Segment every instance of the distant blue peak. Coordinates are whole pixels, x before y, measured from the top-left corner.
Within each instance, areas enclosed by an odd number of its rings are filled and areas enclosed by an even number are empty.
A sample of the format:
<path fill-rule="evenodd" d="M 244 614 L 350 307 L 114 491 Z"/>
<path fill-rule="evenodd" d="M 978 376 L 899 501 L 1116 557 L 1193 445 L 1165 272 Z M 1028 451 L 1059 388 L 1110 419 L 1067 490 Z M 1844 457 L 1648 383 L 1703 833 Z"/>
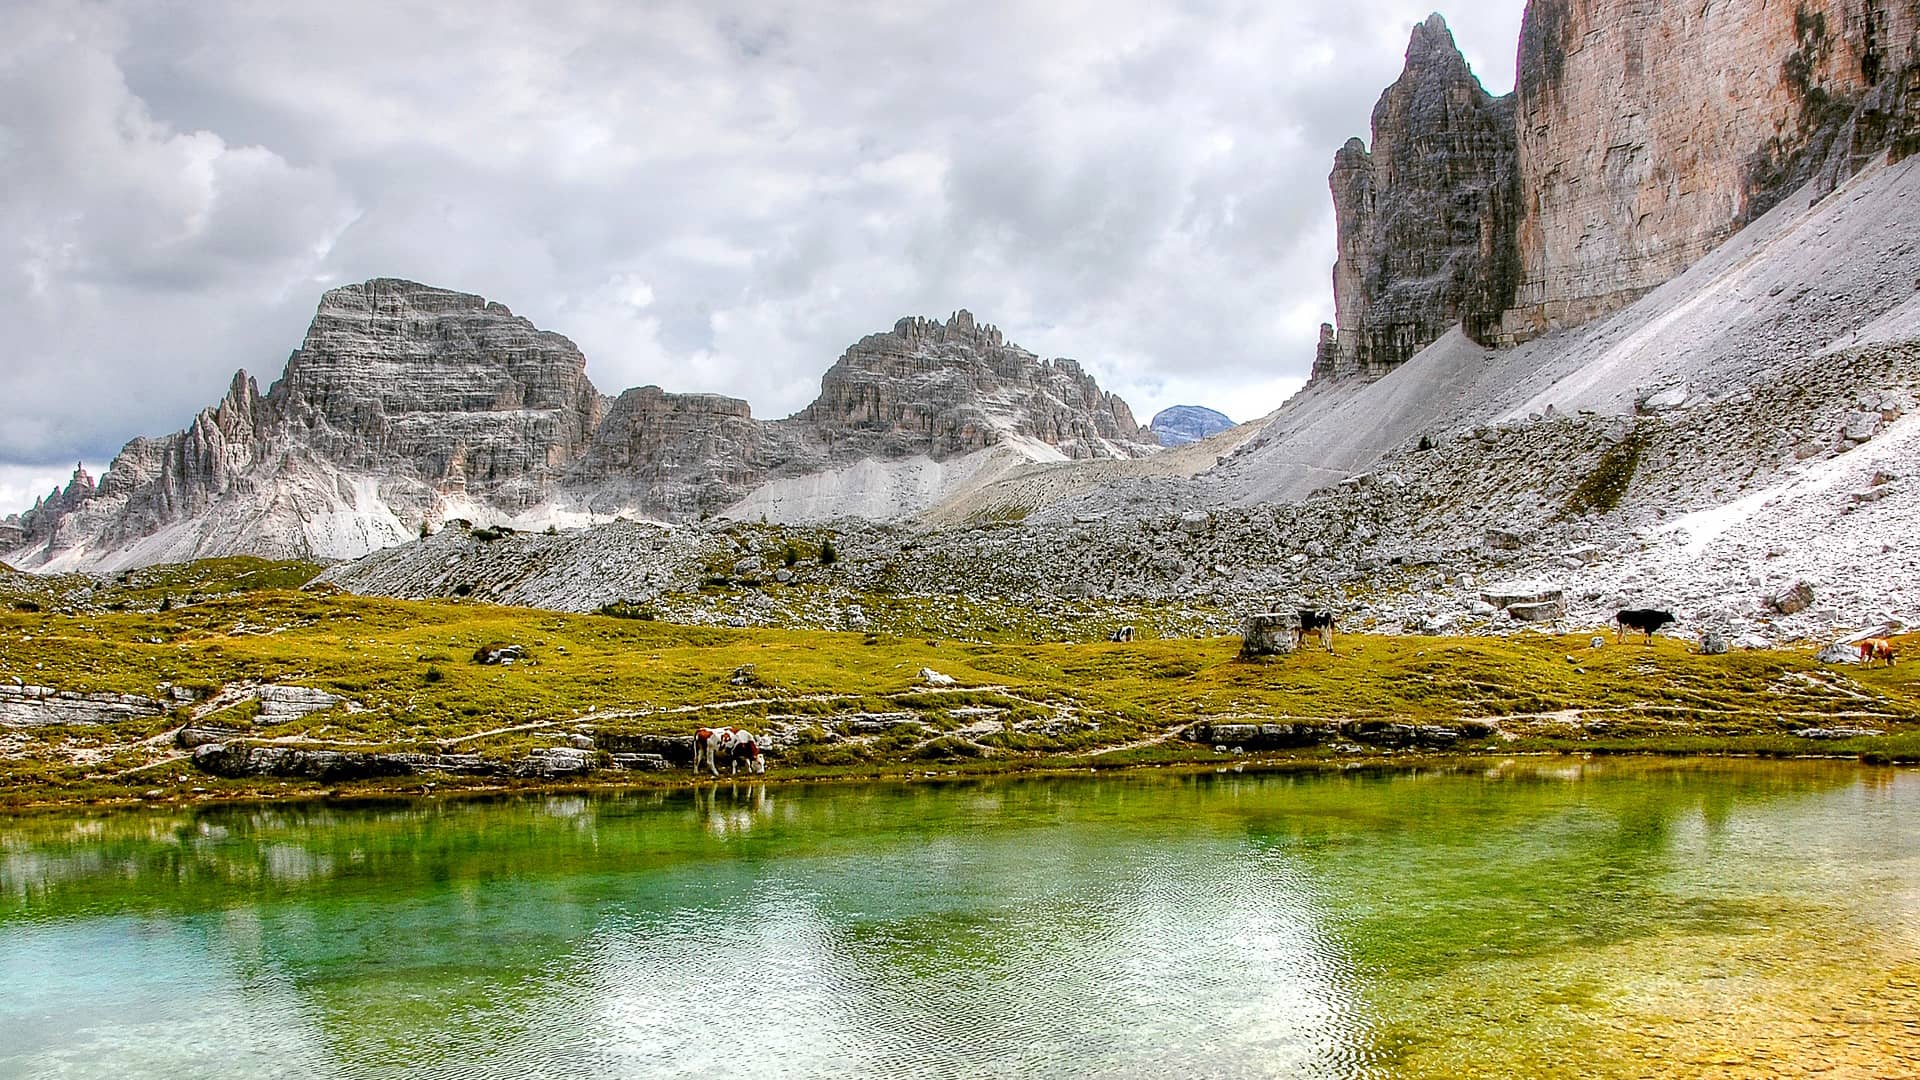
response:
<path fill-rule="evenodd" d="M 1162 446 L 1173 447 L 1199 441 L 1236 425 L 1229 417 L 1213 409 L 1197 406 L 1182 405 L 1168 408 L 1155 415 L 1149 425 Z"/>

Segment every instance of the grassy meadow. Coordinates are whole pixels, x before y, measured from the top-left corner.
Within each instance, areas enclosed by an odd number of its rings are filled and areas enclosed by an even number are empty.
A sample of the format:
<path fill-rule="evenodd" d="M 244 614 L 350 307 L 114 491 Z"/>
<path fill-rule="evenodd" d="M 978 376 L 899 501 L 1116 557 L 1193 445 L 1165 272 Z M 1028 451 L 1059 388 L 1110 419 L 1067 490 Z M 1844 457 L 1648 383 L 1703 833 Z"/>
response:
<path fill-rule="evenodd" d="M 1822 666 L 1804 649 L 1698 656 L 1679 640 L 1589 646 L 1593 632 L 1499 638 L 1342 635 L 1333 654 L 1315 650 L 1259 664 L 1239 661 L 1237 637 L 1151 639 L 1127 644 L 978 642 L 960 625 L 952 637 L 696 627 L 639 619 L 512 608 L 467 601 L 394 601 L 298 587 L 314 570 L 305 564 L 229 559 L 136 572 L 105 584 L 79 579 L 0 578 L 0 679 L 74 692 L 155 695 L 167 684 L 192 693 L 157 716 L 112 724 L 0 725 L 0 805 L 312 794 L 341 787 L 301 780 L 219 780 L 196 769 L 171 734 L 188 721 L 230 730 L 234 739 L 325 749 L 459 752 L 507 762 L 584 735 L 684 735 L 700 725 L 731 724 L 779 734 L 771 775 L 797 778 L 1223 762 L 1214 748 L 1177 737 L 1194 722 L 1380 721 L 1435 725 L 1473 717 L 1497 728 L 1454 752 L 1690 753 L 1852 756 L 1874 761 L 1920 761 L 1920 684 L 1911 665 L 1871 670 Z M 250 683 L 297 684 L 340 695 L 341 705 L 300 719 L 273 719 L 238 688 Z M 1374 759 L 1392 752 L 1334 741 L 1301 750 L 1232 758 L 1232 763 Z M 348 785 L 370 791 L 502 785 L 498 778 L 412 777 Z M 529 659 L 509 667 L 473 663 L 475 649 L 499 641 L 523 645 Z M 686 783 L 690 773 L 595 773 L 594 783 Z M 1880 732 L 1839 739 L 1795 736 L 1810 727 Z M 927 667 L 954 679 L 953 687 L 928 687 L 920 675 Z"/>

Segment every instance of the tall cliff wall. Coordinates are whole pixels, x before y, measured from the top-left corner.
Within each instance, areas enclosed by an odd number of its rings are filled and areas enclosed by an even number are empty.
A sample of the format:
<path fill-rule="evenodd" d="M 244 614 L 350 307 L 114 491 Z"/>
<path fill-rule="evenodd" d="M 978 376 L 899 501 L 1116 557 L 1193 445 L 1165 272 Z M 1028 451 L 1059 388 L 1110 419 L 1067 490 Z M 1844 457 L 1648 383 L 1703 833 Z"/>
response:
<path fill-rule="evenodd" d="M 1494 99 L 1481 90 L 1437 15 L 1414 29 L 1403 73 L 1373 110 L 1373 147 L 1352 139 L 1337 152 L 1330 180 L 1339 234 L 1335 273 L 1336 326 L 1323 331 L 1314 377 L 1384 374 L 1461 322 L 1470 337 L 1485 344 L 1511 345 L 1615 311 L 1678 274 L 1803 183 L 1830 189 L 1885 149 L 1897 158 L 1920 150 L 1920 0 L 1531 0 L 1524 14 L 1514 94 Z"/>
<path fill-rule="evenodd" d="M 1862 99 L 1913 59 L 1917 4 L 1894 0 L 1713 0 L 1532 0 L 1524 17 L 1517 65 L 1516 108 L 1518 170 L 1524 201 L 1516 239 L 1522 275 L 1513 309 L 1503 321 L 1502 337 L 1509 342 L 1580 323 L 1623 306 L 1686 268 L 1813 173 Z"/>

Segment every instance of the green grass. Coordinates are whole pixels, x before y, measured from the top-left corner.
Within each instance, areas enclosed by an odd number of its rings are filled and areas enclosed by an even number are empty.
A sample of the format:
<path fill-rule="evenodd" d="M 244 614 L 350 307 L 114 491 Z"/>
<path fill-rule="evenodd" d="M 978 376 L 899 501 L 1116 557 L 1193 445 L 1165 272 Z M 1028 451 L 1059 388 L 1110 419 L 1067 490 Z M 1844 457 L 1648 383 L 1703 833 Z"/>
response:
<path fill-rule="evenodd" d="M 793 748 L 790 775 L 911 770 L 935 761 L 957 770 L 1020 767 L 1142 742 L 1198 720 L 1385 720 L 1430 724 L 1474 717 L 1498 721 L 1505 738 L 1477 750 L 1838 754 L 1880 760 L 1920 760 L 1920 688 L 1911 666 L 1872 670 L 1822 668 L 1806 651 L 1781 650 L 1698 657 L 1677 640 L 1587 648 L 1587 634 L 1496 639 L 1343 635 L 1335 655 L 1311 650 L 1270 663 L 1240 663 L 1235 637 L 1146 639 L 1130 644 L 1007 641 L 963 643 L 927 637 L 767 629 L 736 630 L 458 602 L 407 602 L 283 588 L 311 568 L 240 559 L 135 574 L 106 596 L 179 596 L 171 610 L 115 604 L 80 613 L 0 611 L 0 677 L 72 691 L 153 694 L 162 682 L 207 691 L 248 680 L 302 684 L 340 694 L 354 704 L 302 719 L 273 721 L 246 704 L 207 719 L 264 738 L 298 738 L 353 745 L 435 750 L 456 739 L 461 751 L 509 759 L 587 726 L 621 734 L 680 734 L 703 722 L 823 728 L 855 714 L 906 714 L 926 727 L 849 744 L 820 737 Z M 184 712 L 118 728 L 7 729 L 0 798 L 16 803 L 128 796 L 165 779 L 215 788 L 207 779 L 171 765 L 117 777 L 165 751 L 133 744 L 176 726 Z M 1211 760 L 1210 749 L 1152 742 L 1085 760 L 1103 767 Z M 525 646 L 530 660 L 508 668 L 470 662 L 479 645 L 503 640 Z M 1872 727 L 1885 735 L 1825 742 L 1794 738 L 1795 728 Z M 960 687 L 938 694 L 919 684 L 922 667 L 953 675 Z M 983 718 L 1011 722 L 1010 730 L 954 734 Z M 729 675 L 752 663 L 757 684 L 734 686 Z M 1115 618 L 1088 608 L 1088 622 Z"/>

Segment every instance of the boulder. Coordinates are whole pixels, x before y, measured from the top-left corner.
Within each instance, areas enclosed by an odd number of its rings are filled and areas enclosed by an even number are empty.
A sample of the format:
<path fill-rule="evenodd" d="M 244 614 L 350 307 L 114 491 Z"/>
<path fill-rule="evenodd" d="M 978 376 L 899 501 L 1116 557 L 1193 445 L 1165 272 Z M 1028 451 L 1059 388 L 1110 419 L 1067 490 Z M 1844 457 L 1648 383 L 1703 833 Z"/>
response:
<path fill-rule="evenodd" d="M 594 770 L 595 756 L 592 752 L 569 746 L 546 748 L 534 751 L 513 764 L 512 775 L 518 778 L 553 779 L 583 775 Z"/>
<path fill-rule="evenodd" d="M 597 730 L 594 735 L 596 745 L 611 754 L 611 758 L 617 765 L 622 757 L 657 758 L 670 765 L 691 766 L 695 755 L 695 740 L 689 727 L 689 735 L 630 734 Z"/>
<path fill-rule="evenodd" d="M 1863 443 L 1871 439 L 1879 429 L 1883 421 L 1880 412 L 1868 412 L 1862 411 L 1849 413 L 1844 420 L 1840 433 L 1841 438 L 1849 442 Z"/>
<path fill-rule="evenodd" d="M 1766 606 L 1783 615 L 1791 615 L 1806 610 L 1814 602 L 1814 592 L 1811 586 L 1803 581 L 1797 581 L 1791 585 L 1765 598 Z"/>
<path fill-rule="evenodd" d="M 502 642 L 484 644 L 476 650 L 472 658 L 475 663 L 486 665 L 512 664 L 526 659 L 527 653 L 523 646 Z"/>
<path fill-rule="evenodd" d="M 1523 580 L 1490 584 L 1481 590 L 1481 600 L 1498 609 L 1508 609 L 1517 604 L 1547 604 L 1564 605 L 1564 590 L 1537 581 Z"/>
<path fill-rule="evenodd" d="M 956 685 L 956 681 L 953 677 L 924 666 L 919 672 L 919 678 L 924 685 L 932 687 L 951 687 Z"/>
<path fill-rule="evenodd" d="M 1515 621 L 1531 623 L 1545 623 L 1555 621 L 1565 616 L 1565 606 L 1560 599 L 1544 601 L 1516 603 L 1508 605 L 1505 610 Z"/>
<path fill-rule="evenodd" d="M 341 697 L 315 688 L 293 685 L 269 684 L 258 687 L 253 693 L 261 706 L 261 720 L 266 724 L 300 718 L 330 709 L 344 701 Z"/>
<path fill-rule="evenodd" d="M 1240 653 L 1241 659 L 1290 654 L 1296 650 L 1299 616 L 1295 610 L 1249 614 L 1243 623 L 1243 643 Z"/>
<path fill-rule="evenodd" d="M 1191 511 L 1181 515 L 1178 524 L 1180 530 L 1190 536 L 1197 536 L 1206 533 L 1212 527 L 1212 516 L 1204 511 Z"/>
<path fill-rule="evenodd" d="M 1716 631 L 1706 631 L 1701 636 L 1699 651 L 1701 655 L 1724 655 L 1730 650 L 1729 642 L 1725 635 Z"/>
<path fill-rule="evenodd" d="M 1529 536 L 1524 530 L 1514 527 L 1491 527 L 1485 530 L 1484 539 L 1488 548 L 1496 550 L 1519 550 L 1526 546 Z"/>

